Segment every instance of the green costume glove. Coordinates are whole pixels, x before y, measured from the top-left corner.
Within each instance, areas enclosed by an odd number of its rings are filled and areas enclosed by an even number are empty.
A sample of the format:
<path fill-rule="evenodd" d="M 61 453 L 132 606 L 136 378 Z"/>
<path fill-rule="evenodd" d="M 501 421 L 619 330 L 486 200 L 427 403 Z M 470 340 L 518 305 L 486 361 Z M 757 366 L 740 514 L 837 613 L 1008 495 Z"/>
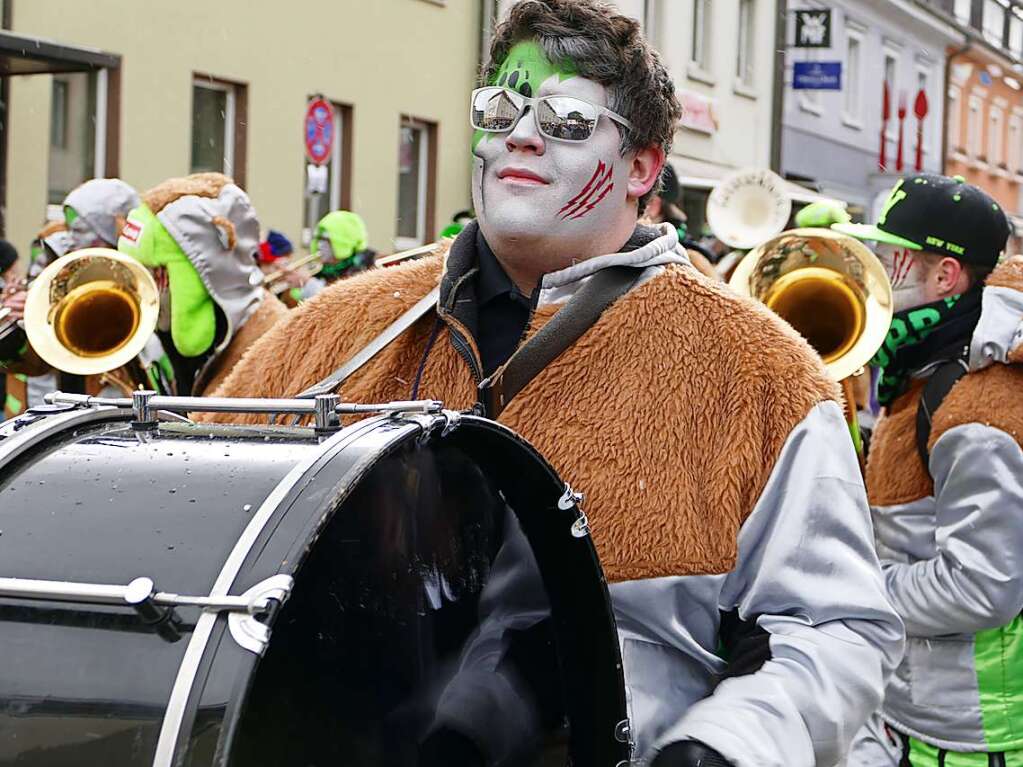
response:
<path fill-rule="evenodd" d="M 196 357 L 208 351 L 214 342 L 216 330 L 215 304 L 195 268 L 177 243 L 152 211 L 144 204 L 130 212 L 125 230 L 118 243 L 118 251 L 135 258 L 150 269 L 166 267 L 169 280 L 172 340 L 178 352 L 186 357 Z"/>
<path fill-rule="evenodd" d="M 806 206 L 795 215 L 795 223 L 797 228 L 813 227 L 818 228 L 829 228 L 832 224 L 839 223 L 843 224 L 851 222 L 851 216 L 840 204 L 830 201 L 819 201 Z"/>

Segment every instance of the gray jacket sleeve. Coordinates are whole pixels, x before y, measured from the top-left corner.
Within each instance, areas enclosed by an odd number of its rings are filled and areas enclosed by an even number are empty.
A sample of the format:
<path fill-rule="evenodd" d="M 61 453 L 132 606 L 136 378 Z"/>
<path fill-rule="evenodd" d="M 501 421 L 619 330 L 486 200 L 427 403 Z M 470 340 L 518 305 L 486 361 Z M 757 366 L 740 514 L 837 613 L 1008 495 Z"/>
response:
<path fill-rule="evenodd" d="M 890 599 L 904 621 L 909 635 L 923 637 L 976 632 L 1008 624 L 1023 608 L 1023 452 L 1013 437 L 998 429 L 977 422 L 952 428 L 940 437 L 931 451 L 930 467 L 935 489 L 935 542 L 937 553 L 932 559 L 910 563 L 886 562 L 883 567 Z"/>
<path fill-rule="evenodd" d="M 735 765 L 806 767 L 837 764 L 868 715 L 879 705 L 887 678 L 902 656 L 903 627 L 886 599 L 861 475 L 840 407 L 830 401 L 814 408 L 788 437 L 760 499 L 739 533 L 737 566 L 724 583 L 719 606 L 753 627 L 764 644 L 761 661 L 720 683 L 712 695 L 692 706 L 676 725 L 658 739 L 659 744 L 686 738 L 699 740 L 719 751 Z"/>

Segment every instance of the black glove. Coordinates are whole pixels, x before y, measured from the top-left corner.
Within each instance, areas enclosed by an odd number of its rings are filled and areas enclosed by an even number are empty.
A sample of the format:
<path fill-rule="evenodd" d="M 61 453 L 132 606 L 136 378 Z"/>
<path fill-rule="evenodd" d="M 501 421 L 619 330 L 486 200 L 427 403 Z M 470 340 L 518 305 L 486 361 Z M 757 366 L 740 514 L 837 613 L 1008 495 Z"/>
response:
<path fill-rule="evenodd" d="M 420 746 L 418 763 L 419 767 L 452 767 L 456 765 L 460 767 L 484 767 L 485 759 L 476 746 L 470 739 L 451 729 L 441 729 L 431 734 Z"/>
<path fill-rule="evenodd" d="M 697 741 L 688 740 L 671 743 L 661 750 L 653 760 L 652 767 L 732 767 L 731 763 L 715 750 Z"/>

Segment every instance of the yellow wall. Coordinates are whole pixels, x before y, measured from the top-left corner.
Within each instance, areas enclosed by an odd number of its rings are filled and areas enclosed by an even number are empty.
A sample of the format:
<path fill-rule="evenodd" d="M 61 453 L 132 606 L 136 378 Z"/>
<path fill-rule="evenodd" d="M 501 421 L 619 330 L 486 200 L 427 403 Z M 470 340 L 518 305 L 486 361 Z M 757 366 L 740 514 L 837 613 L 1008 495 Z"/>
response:
<path fill-rule="evenodd" d="M 395 231 L 400 115 L 408 114 L 439 123 L 436 228 L 438 232 L 454 211 L 469 206 L 470 161 L 466 102 L 477 70 L 480 20 L 479 0 L 447 0 L 446 6 L 429 0 L 236 0 L 157 2 L 121 0 L 13 0 L 13 32 L 118 53 L 122 58 L 120 176 L 141 191 L 171 176 L 187 174 L 190 166 L 192 72 L 248 83 L 247 189 L 264 224 L 284 231 L 299 245 L 304 188 L 302 120 L 308 95 L 320 91 L 330 100 L 354 105 L 352 188 L 354 209 L 366 218 L 372 247 L 390 252 Z M 46 193 L 51 77 L 12 77 L 6 235 L 22 253 L 44 217 Z"/>

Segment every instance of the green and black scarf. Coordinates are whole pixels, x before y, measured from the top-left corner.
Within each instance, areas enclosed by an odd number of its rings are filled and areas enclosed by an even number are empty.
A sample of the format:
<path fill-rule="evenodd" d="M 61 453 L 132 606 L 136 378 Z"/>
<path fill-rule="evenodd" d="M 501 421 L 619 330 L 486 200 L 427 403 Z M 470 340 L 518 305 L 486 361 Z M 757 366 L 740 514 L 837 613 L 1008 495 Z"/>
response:
<path fill-rule="evenodd" d="M 913 373 L 936 361 L 955 357 L 967 346 L 980 317 L 981 309 L 982 286 L 977 286 L 962 294 L 896 313 L 884 343 L 870 363 L 880 369 L 877 396 L 880 405 L 888 405 L 904 392 Z"/>

